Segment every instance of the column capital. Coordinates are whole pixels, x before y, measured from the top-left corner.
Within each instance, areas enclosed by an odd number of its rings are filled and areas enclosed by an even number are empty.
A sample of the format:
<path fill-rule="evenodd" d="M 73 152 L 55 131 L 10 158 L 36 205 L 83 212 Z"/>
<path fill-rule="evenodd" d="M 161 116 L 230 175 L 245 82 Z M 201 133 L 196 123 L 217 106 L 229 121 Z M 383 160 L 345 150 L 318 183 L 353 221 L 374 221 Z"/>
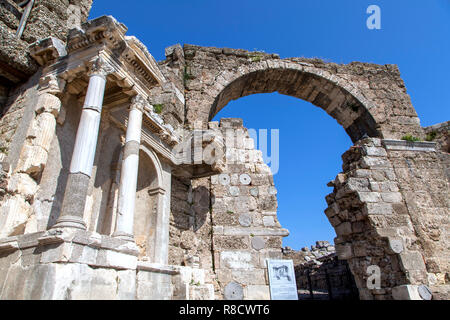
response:
<path fill-rule="evenodd" d="M 91 60 L 87 63 L 88 69 L 88 73 L 87 71 L 88 76 L 91 76 L 95 75 L 102 76 L 104 79 L 109 74 L 113 73 L 116 70 L 107 62 L 106 62 L 104 58 L 100 56 L 98 56 L 98 57 Z"/>
<path fill-rule="evenodd" d="M 149 103 L 142 95 L 138 94 L 132 98 L 130 106 L 130 110 L 136 109 L 142 112 L 147 108 L 149 108 L 150 104 Z"/>
<path fill-rule="evenodd" d="M 43 76 L 39 79 L 39 83 L 38 90 L 39 94 L 46 93 L 55 94 L 53 95 L 61 94 L 63 91 L 66 83 L 65 80 L 55 74 L 48 74 Z"/>

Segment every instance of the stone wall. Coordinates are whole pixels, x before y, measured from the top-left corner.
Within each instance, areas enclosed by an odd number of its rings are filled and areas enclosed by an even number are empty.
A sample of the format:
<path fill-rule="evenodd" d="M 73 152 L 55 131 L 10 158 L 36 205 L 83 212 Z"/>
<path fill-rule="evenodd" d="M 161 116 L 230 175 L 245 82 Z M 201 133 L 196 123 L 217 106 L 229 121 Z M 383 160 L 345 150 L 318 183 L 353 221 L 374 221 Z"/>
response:
<path fill-rule="evenodd" d="M 0 5 L 0 108 L 1 112 L 0 133 L 0 158 L 2 157 L 1 153 L 9 152 L 9 144 L 18 129 L 26 131 L 27 122 L 30 121 L 30 115 L 25 115 L 25 106 L 33 102 L 33 96 L 39 77 L 36 73 L 40 70 L 38 64 L 30 55 L 29 45 L 41 39 L 53 36 L 65 41 L 69 29 L 79 26 L 86 21 L 92 4 L 92 0 L 36 0 L 27 22 L 22 38 L 17 40 L 15 33 L 18 27 L 22 12 L 16 1 L 10 0 L 1 0 Z M 18 139 L 18 144 L 23 144 L 23 140 Z M 20 124 L 23 117 L 24 125 Z M 19 137 L 24 140 L 23 134 Z"/>
<path fill-rule="evenodd" d="M 419 286 L 424 285 L 430 286 L 437 298 L 441 296 L 441 291 L 446 289 L 448 285 L 444 275 L 448 270 L 448 257 L 433 258 L 447 243 L 443 236 L 447 233 L 449 221 L 443 208 L 448 208 L 448 183 L 438 159 L 433 145 L 418 142 L 394 141 L 374 139 L 366 139 L 360 141 L 343 155 L 343 173 L 338 175 L 335 181 L 329 184 L 334 187 L 334 192 L 326 197 L 329 206 L 325 213 L 335 229 L 338 237 L 334 240 L 339 258 L 347 260 L 359 290 L 361 299 L 384 299 L 398 296 L 398 290 L 406 290 L 405 285 Z M 368 289 L 367 281 L 370 275 L 368 271 L 371 266 L 379 266 L 381 273 L 381 289 Z M 427 261 L 434 266 L 439 265 L 433 270 L 425 266 Z"/>
<path fill-rule="evenodd" d="M 184 53 L 182 47 L 179 45 L 175 45 L 165 49 L 166 56 L 166 60 L 158 62 L 160 69 L 167 81 L 163 86 L 154 88 L 151 100 L 150 102 L 160 110 L 159 112 L 165 123 L 170 124 L 175 129 L 183 129 L 185 117 L 184 78 L 183 80 L 185 66 Z"/>
<path fill-rule="evenodd" d="M 336 255 L 334 246 L 327 241 L 317 241 L 316 245 L 312 245 L 310 249 L 306 246 L 299 251 L 295 251 L 288 247 L 283 248 L 283 259 L 293 259 L 299 300 L 357 300 L 359 296 L 355 281 L 345 260 L 339 260 Z"/>
<path fill-rule="evenodd" d="M 221 299 L 269 299 L 269 292 L 265 258 L 281 258 L 281 237 L 288 235 L 287 230 L 282 229 L 276 217 L 277 201 L 273 178 L 269 168 L 263 162 L 261 152 L 255 149 L 253 140 L 243 126 L 242 119 L 221 119 L 220 123 L 211 121 L 208 125 L 209 130 L 217 132 L 224 138 L 228 173 L 190 181 L 177 178 L 172 178 L 172 200 L 169 260 L 171 264 L 189 265 L 198 263 L 200 267 L 211 271 L 207 276 L 207 283 L 215 284 L 215 297 Z M 238 291 L 237 295 L 228 293 Z"/>
<path fill-rule="evenodd" d="M 191 181 L 173 177 L 172 182 L 171 214 L 170 223 L 169 264 L 176 265 L 192 266 L 196 265 L 209 271 L 207 282 L 212 283 L 212 274 L 213 270 L 212 251 L 211 242 L 212 232 L 210 204 L 210 190 L 209 179 L 205 178 Z"/>
<path fill-rule="evenodd" d="M 36 0 L 31 11 L 26 24 L 22 38 L 18 40 L 15 36 L 23 10 L 13 0 L 2 0 L 0 3 L 0 63 L 0 68 L 3 72 L 0 74 L 14 84 L 18 84 L 37 71 L 38 67 L 37 63 L 33 60 L 29 54 L 28 46 L 34 42 L 50 36 L 54 36 L 65 41 L 69 29 L 79 26 L 86 21 L 92 4 L 92 0 Z"/>
<path fill-rule="evenodd" d="M 426 136 L 426 141 L 432 141 L 437 143 L 438 149 L 445 153 L 450 153 L 450 133 L 449 135 L 450 127 L 450 120 L 445 122 L 426 127 L 424 129 Z"/>
<path fill-rule="evenodd" d="M 270 298 L 267 276 L 266 258 L 274 259 L 281 258 L 282 237 L 287 236 L 289 231 L 282 229 L 277 219 L 277 191 L 274 186 L 273 177 L 269 167 L 263 161 L 261 151 L 255 150 L 254 142 L 242 124 L 242 119 L 221 119 L 220 126 L 214 122 L 209 124 L 209 128 L 219 128 L 229 140 L 226 144 L 227 164 L 227 173 L 211 177 L 212 209 L 214 268 L 217 279 L 217 296 L 226 299 L 242 298 L 247 299 L 266 299 Z"/>
<path fill-rule="evenodd" d="M 137 260 L 139 252 L 134 244 L 121 240 L 84 231 L 67 230 L 63 232 L 42 232 L 0 240 L 0 300 L 108 300 L 187 299 L 194 300 L 215 298 L 212 285 L 205 284 L 205 275 L 203 270 L 197 268 L 159 265 Z"/>
<path fill-rule="evenodd" d="M 388 146 L 388 157 L 391 162 L 397 178 L 399 190 L 402 195 L 414 231 L 415 237 L 406 240 L 409 249 L 422 253 L 423 261 L 417 252 L 418 260 L 416 264 L 412 253 L 405 257 L 410 263 L 404 262 L 403 266 L 407 268 L 406 264 L 414 263 L 415 271 L 409 271 L 409 278 L 412 283 L 427 283 L 436 296 L 450 299 L 450 255 L 446 254 L 450 245 L 449 232 L 450 223 L 449 218 L 450 199 L 448 174 L 448 160 L 449 154 L 438 151 L 415 151 L 413 146 L 405 150 L 398 150 L 394 146 Z M 442 160 L 445 155 L 447 162 L 447 166 Z M 396 224 L 391 224 L 389 228 L 393 228 Z"/>

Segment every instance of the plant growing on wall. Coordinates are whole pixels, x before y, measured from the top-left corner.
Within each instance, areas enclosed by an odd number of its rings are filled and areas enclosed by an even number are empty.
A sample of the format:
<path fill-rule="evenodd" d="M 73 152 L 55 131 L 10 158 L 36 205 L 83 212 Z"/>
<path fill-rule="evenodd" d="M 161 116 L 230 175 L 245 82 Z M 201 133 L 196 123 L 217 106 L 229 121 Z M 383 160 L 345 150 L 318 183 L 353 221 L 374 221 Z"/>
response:
<path fill-rule="evenodd" d="M 420 141 L 420 138 L 410 135 L 406 135 L 402 137 L 401 140 L 409 141 L 411 142 L 415 142 Z"/>
<path fill-rule="evenodd" d="M 430 142 L 434 140 L 436 138 L 437 132 L 433 131 L 429 133 L 426 136 L 425 140 Z"/>
<path fill-rule="evenodd" d="M 158 114 L 160 114 L 162 112 L 164 105 L 162 104 L 154 104 L 153 107 L 154 112 Z"/>

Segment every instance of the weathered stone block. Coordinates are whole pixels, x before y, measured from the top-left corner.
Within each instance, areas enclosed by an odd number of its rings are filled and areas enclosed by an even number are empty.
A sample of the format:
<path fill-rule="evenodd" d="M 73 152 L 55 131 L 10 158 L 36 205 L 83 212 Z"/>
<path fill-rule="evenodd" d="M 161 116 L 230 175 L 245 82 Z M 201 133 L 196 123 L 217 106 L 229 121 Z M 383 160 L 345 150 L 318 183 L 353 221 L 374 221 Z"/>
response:
<path fill-rule="evenodd" d="M 368 215 L 391 215 L 393 212 L 392 205 L 389 203 L 367 203 L 364 208 L 364 213 Z"/>
<path fill-rule="evenodd" d="M 391 165 L 389 161 L 383 158 L 373 157 L 371 157 L 367 156 L 362 159 L 361 164 L 362 168 L 374 169 L 379 168 L 389 168 Z"/>
<path fill-rule="evenodd" d="M 137 299 L 142 300 L 168 300 L 172 298 L 173 286 L 171 280 L 171 275 L 167 274 L 139 270 L 137 273 L 136 295 Z"/>
<path fill-rule="evenodd" d="M 358 192 L 358 196 L 361 202 L 376 202 L 380 201 L 381 198 L 379 193 L 377 192 Z"/>
<path fill-rule="evenodd" d="M 398 203 L 402 202 L 403 198 L 401 193 L 399 192 L 384 192 L 380 194 L 384 202 L 393 203 Z"/>
<path fill-rule="evenodd" d="M 256 266 L 255 262 L 255 258 L 250 252 L 246 251 L 222 251 L 220 254 L 220 262 L 221 268 L 236 269 L 251 269 Z"/>
<path fill-rule="evenodd" d="M 39 146 L 35 146 L 25 145 L 22 150 L 16 170 L 18 172 L 22 172 L 27 173 L 31 175 L 39 174 L 43 169 L 47 161 L 48 155 L 46 150 Z"/>
<path fill-rule="evenodd" d="M 258 251 L 265 248 L 266 246 L 266 241 L 261 237 L 252 237 L 251 240 L 251 244 L 253 249 L 258 250 Z"/>
<path fill-rule="evenodd" d="M 27 222 L 32 211 L 30 204 L 20 195 L 16 195 L 11 197 L 10 197 L 5 201 L 0 209 L 0 238 L 8 237 L 12 235 L 21 234 L 25 228 Z"/>
<path fill-rule="evenodd" d="M 350 177 L 352 178 L 348 178 L 347 183 L 347 190 L 350 191 L 370 192 L 369 185 L 369 180 L 364 178 L 356 178 Z"/>
<path fill-rule="evenodd" d="M 408 252 L 404 252 L 400 254 L 400 262 L 402 267 L 405 271 L 412 270 L 426 270 L 426 268 L 422 254 L 419 252 L 410 251 Z"/>
<path fill-rule="evenodd" d="M 35 195 L 36 192 L 38 187 L 36 181 L 29 176 L 28 174 L 22 173 L 15 173 L 17 174 L 13 174 L 9 180 L 8 185 L 8 191 L 12 193 L 19 193 L 25 197 L 25 198 L 29 198 Z"/>
<path fill-rule="evenodd" d="M 363 148 L 365 155 L 370 156 L 376 156 L 383 157 L 387 156 L 387 153 L 385 149 L 381 147 L 372 147 L 364 146 Z"/>
<path fill-rule="evenodd" d="M 267 227 L 272 227 L 276 226 L 276 224 L 273 216 L 263 216 L 263 225 Z"/>
<path fill-rule="evenodd" d="M 211 284 L 208 284 L 204 285 L 199 285 L 189 286 L 189 299 L 192 300 L 214 300 L 214 286 Z"/>
<path fill-rule="evenodd" d="M 246 287 L 246 289 L 244 295 L 247 300 L 270 300 L 270 291 L 269 286 L 265 285 L 250 285 Z"/>
<path fill-rule="evenodd" d="M 221 283 L 225 283 L 234 282 L 244 285 L 250 285 L 248 284 L 257 285 L 265 285 L 266 281 L 265 270 L 261 268 L 256 268 L 251 270 L 241 270 L 243 269 L 235 270 L 231 270 L 221 269 L 218 273 L 218 279 Z"/>
<path fill-rule="evenodd" d="M 98 252 L 95 264 L 98 266 L 106 267 L 110 267 L 118 269 L 136 269 L 137 265 L 137 257 L 122 253 L 110 250 L 106 250 L 102 249 Z"/>
<path fill-rule="evenodd" d="M 415 285 L 403 285 L 392 288 L 392 297 L 396 300 L 422 300 L 418 292 L 417 286 Z"/>
<path fill-rule="evenodd" d="M 67 262 L 70 260 L 72 252 L 73 246 L 72 244 L 63 242 L 64 243 L 51 245 L 46 246 L 43 250 L 41 254 L 40 261 L 40 263 Z"/>
<path fill-rule="evenodd" d="M 342 223 L 336 227 L 336 234 L 339 236 L 343 236 L 350 235 L 352 232 L 352 226 L 350 222 L 346 222 Z"/>
<path fill-rule="evenodd" d="M 253 221 L 252 216 L 252 215 L 248 213 L 244 213 L 239 216 L 239 224 L 244 227 L 249 227 L 251 226 Z"/>
<path fill-rule="evenodd" d="M 336 252 L 339 258 L 339 259 L 344 260 L 350 259 L 353 256 L 352 251 L 352 246 L 349 244 L 336 244 Z"/>
<path fill-rule="evenodd" d="M 244 294 L 243 287 L 239 284 L 235 282 L 230 282 L 232 283 L 227 284 L 224 289 L 224 296 L 225 300 L 241 300 L 244 298 Z"/>

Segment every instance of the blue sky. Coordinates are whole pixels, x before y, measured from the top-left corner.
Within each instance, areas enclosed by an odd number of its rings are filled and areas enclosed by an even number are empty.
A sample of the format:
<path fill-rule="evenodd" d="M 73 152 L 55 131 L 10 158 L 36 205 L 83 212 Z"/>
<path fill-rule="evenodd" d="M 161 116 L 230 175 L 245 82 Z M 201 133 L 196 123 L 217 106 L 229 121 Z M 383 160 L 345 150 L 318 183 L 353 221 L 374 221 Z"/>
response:
<path fill-rule="evenodd" d="M 397 64 L 422 125 L 426 126 L 450 120 L 450 60 L 448 56 L 450 49 L 450 0 L 370 0 L 313 0 L 269 1 L 263 0 L 191 1 L 94 0 L 90 18 L 94 18 L 105 14 L 113 16 L 128 27 L 128 35 L 135 35 L 142 41 L 157 60 L 164 60 L 164 48 L 176 43 L 258 50 L 280 54 L 281 58 L 301 56 L 322 58 L 337 63 L 359 61 L 383 64 Z M 317 240 L 333 240 L 335 235 L 323 212 L 326 207 L 325 195 L 333 191 L 325 185 L 341 171 L 341 156 L 351 145 L 350 139 L 337 122 L 320 109 L 304 101 L 275 93 L 248 96 L 228 104 L 216 117 L 239 117 L 244 119 L 244 125 L 249 128 L 280 129 L 280 170 L 274 177 L 278 192 L 278 217 L 282 225 L 290 230 L 290 236 L 284 239 L 283 243 L 296 249 L 313 244 Z M 369 30 L 366 26 L 366 9 L 373 3 L 381 8 L 381 30 Z"/>

